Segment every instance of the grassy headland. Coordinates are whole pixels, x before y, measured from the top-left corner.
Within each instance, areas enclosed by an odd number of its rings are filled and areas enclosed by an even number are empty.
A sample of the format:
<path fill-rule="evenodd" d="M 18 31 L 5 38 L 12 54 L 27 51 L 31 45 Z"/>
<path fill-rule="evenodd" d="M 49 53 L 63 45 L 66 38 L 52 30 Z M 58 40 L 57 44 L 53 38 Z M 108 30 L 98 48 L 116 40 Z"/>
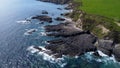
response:
<path fill-rule="evenodd" d="M 77 21 L 77 18 L 79 18 L 80 12 L 78 10 L 82 11 L 84 13 L 82 13 L 83 15 L 81 19 L 82 19 L 83 27 L 84 30 L 89 30 L 93 33 L 100 38 L 108 37 L 109 35 L 109 38 L 113 38 L 111 39 L 119 41 L 118 40 L 119 39 L 120 39 L 120 27 L 117 23 L 120 23 L 120 10 L 119 8 L 120 4 L 120 0 L 73 0 L 74 5 L 75 3 L 74 11 L 71 17 L 73 18 L 73 20 Z M 118 39 L 115 39 L 117 38 L 118 38 Z"/>
<path fill-rule="evenodd" d="M 79 8 L 80 8 L 86 12 L 92 14 L 100 15 L 105 16 L 109 18 L 116 19 L 120 19 L 120 6 L 119 8 L 120 4 L 120 0 L 74 0 L 77 2 L 82 1 L 82 6 L 79 6 Z"/>

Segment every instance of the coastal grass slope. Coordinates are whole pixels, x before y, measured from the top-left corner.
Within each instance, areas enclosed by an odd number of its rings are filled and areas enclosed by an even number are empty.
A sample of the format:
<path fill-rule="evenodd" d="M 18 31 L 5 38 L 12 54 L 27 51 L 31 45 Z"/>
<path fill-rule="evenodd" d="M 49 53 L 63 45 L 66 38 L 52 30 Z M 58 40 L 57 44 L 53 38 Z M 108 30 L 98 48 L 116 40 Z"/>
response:
<path fill-rule="evenodd" d="M 75 0 L 77 2 L 81 2 L 82 1 L 82 6 L 79 6 L 79 8 L 80 8 L 86 12 L 92 14 L 100 15 L 105 16 L 109 18 L 120 20 L 120 0 Z"/>
<path fill-rule="evenodd" d="M 100 38 L 109 37 L 107 36 L 111 37 L 110 36 L 114 39 L 116 39 L 112 37 L 116 34 L 117 34 L 118 38 L 120 38 L 120 24 L 119 26 L 120 22 L 120 10 L 119 8 L 120 4 L 120 0 L 73 0 L 74 5 L 75 3 L 75 9 L 74 7 L 75 11 L 74 12 L 76 13 L 72 14 L 73 20 L 78 21 L 76 20 L 80 17 L 78 16 L 79 12 L 77 11 L 81 11 L 84 13 L 82 13 L 83 15 L 81 19 L 82 19 L 83 26 L 83 30 L 89 30 L 93 33 Z"/>

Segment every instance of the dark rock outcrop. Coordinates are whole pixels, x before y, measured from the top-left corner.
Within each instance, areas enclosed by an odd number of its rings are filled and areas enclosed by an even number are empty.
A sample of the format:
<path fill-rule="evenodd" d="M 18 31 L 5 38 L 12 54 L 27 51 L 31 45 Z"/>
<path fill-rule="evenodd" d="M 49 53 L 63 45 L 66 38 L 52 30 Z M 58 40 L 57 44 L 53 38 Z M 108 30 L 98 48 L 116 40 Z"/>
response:
<path fill-rule="evenodd" d="M 62 37 L 63 37 L 63 38 L 56 40 L 52 40 L 47 42 L 51 44 L 46 45 L 45 48 L 52 51 L 54 53 L 52 54 L 57 54 L 57 57 L 61 57 L 63 55 L 75 56 L 78 55 L 78 56 L 90 51 L 96 51 L 96 47 L 94 45 L 95 41 L 96 43 L 97 38 L 93 35 L 87 32 L 83 31 L 79 29 L 78 30 L 76 26 L 75 28 L 75 25 L 71 23 L 61 23 L 57 25 L 51 25 L 45 26 L 46 31 L 49 32 L 54 32 L 56 33 L 51 36 L 55 36 L 58 35 Z"/>
<path fill-rule="evenodd" d="M 77 35 L 85 33 L 85 32 L 81 30 L 76 28 L 72 23 L 66 22 L 68 23 L 61 23 L 57 25 L 49 25 L 45 26 L 46 33 L 47 32 L 53 32 L 46 35 L 50 36 L 54 36 L 59 37 L 60 36 L 64 37 L 68 37 Z"/>
<path fill-rule="evenodd" d="M 76 55 L 79 56 L 87 52 L 92 51 L 96 51 L 96 47 L 94 46 L 94 42 L 96 39 L 97 38 L 90 34 L 83 34 L 75 36 L 74 36 L 61 39 L 62 40 L 54 40 L 50 42 L 49 40 L 50 44 L 45 47 L 45 48 L 50 50 L 54 52 L 52 53 L 57 53 L 61 55 L 63 55 L 76 56 Z"/>
<path fill-rule="evenodd" d="M 38 16 L 32 17 L 32 19 L 38 19 L 38 20 L 47 22 L 51 23 L 52 22 L 52 18 L 48 16 L 44 15 L 40 15 Z"/>

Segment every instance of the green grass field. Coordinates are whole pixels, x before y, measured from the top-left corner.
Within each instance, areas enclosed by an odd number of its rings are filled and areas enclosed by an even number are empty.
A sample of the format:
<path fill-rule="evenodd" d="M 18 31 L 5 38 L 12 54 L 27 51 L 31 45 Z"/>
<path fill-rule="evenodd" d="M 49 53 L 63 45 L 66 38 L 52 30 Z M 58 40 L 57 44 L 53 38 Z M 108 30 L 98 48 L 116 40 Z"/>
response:
<path fill-rule="evenodd" d="M 82 7 L 78 7 L 80 8 L 86 12 L 90 14 L 94 14 L 103 16 L 111 18 L 116 20 L 120 20 L 120 0 L 76 0 L 74 1 L 78 2 L 82 1 Z"/>

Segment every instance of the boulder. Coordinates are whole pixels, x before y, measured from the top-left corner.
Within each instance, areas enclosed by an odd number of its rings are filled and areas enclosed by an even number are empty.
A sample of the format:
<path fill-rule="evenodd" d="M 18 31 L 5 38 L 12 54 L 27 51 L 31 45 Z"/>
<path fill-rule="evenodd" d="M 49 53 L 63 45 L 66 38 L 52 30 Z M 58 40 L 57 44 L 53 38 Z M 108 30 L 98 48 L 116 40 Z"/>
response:
<path fill-rule="evenodd" d="M 98 43 L 98 47 L 97 45 L 98 50 L 99 50 L 108 55 L 109 56 L 113 55 L 112 54 L 112 50 L 113 52 L 114 45 L 112 40 L 99 40 Z"/>

